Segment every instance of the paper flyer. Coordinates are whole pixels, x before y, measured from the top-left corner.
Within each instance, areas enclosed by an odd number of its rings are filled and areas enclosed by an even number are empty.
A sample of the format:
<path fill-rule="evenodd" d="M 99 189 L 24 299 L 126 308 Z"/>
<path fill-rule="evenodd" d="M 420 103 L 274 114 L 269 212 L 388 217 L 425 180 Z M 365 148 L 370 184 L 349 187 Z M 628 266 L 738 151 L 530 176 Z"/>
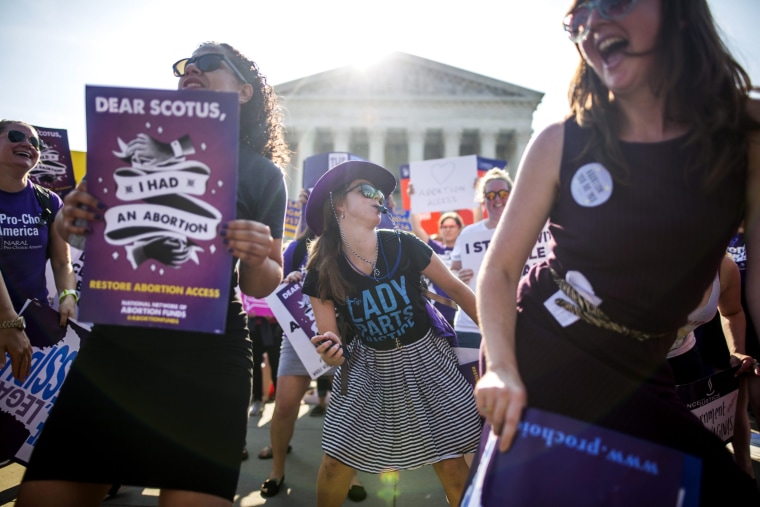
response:
<path fill-rule="evenodd" d="M 222 225 L 235 218 L 239 133 L 239 107 L 237 94 L 206 91 L 175 91 L 87 86 L 86 90 L 88 191 L 105 204 L 102 221 L 94 222 L 85 249 L 87 268 L 84 273 L 80 310 L 80 319 L 95 323 L 157 327 L 219 334 L 224 332 L 230 288 L 233 259 L 219 234 Z"/>

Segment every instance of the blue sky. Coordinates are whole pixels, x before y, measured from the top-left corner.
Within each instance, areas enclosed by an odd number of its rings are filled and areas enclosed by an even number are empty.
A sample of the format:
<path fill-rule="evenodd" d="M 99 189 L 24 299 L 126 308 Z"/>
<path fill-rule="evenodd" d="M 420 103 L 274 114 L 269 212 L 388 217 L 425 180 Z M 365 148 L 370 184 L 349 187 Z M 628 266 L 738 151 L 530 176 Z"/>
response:
<path fill-rule="evenodd" d="M 86 150 L 84 94 L 85 84 L 167 89 L 177 87 L 170 67 L 173 62 L 190 54 L 199 43 L 209 40 L 227 41 L 256 61 L 272 85 L 346 65 L 367 63 L 391 51 L 402 51 L 543 92 L 545 97 L 534 116 L 534 131 L 561 118 L 566 111 L 566 87 L 577 62 L 577 54 L 563 32 L 560 24 L 570 0 L 468 0 L 459 5 L 433 0 L 389 0 L 373 3 L 351 0 L 234 1 L 162 0 L 131 0 L 127 3 L 96 0 L 38 0 L 31 2 L 0 0 L 0 67 L 3 71 L 0 117 L 23 120 L 38 125 L 68 129 L 71 149 Z M 760 83 L 760 0 L 710 0 L 711 7 L 727 43 L 756 84 Z"/>

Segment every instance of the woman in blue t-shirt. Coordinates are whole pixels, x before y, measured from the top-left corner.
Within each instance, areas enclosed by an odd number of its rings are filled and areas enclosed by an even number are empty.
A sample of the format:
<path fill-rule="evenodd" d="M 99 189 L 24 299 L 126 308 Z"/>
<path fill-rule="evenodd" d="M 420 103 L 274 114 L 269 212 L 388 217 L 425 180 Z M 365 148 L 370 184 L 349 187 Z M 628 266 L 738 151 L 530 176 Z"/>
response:
<path fill-rule="evenodd" d="M 348 161 L 333 168 L 318 180 L 307 203 L 306 222 L 318 237 L 312 244 L 302 293 L 309 294 L 319 334 L 311 339 L 326 363 L 337 367 L 330 406 L 326 414 L 322 445 L 325 452 L 318 475 L 317 492 L 319 506 L 339 506 L 344 501 L 354 469 L 374 473 L 433 465 L 451 505 L 458 505 L 468 471 L 463 455 L 477 447 L 480 422 L 473 400 L 471 387 L 459 371 L 456 357 L 444 334 L 435 331 L 420 284 L 422 274 L 444 289 L 469 315 L 476 319 L 474 293 L 453 275 L 431 248 L 410 233 L 377 229 L 383 200 L 395 187 L 395 177 L 386 169 L 365 161 Z"/>

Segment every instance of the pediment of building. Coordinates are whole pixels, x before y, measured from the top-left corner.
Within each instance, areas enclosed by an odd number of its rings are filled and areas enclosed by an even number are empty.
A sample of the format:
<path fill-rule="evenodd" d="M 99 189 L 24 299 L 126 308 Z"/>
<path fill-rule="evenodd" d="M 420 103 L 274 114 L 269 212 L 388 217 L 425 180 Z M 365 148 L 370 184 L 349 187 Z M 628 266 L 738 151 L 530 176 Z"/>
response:
<path fill-rule="evenodd" d="M 275 86 L 276 92 L 287 101 L 317 98 L 323 99 L 334 97 L 344 100 L 389 99 L 411 99 L 417 97 L 465 100 L 525 101 L 537 104 L 542 99 L 543 93 L 406 53 L 396 52 L 369 67 L 360 69 L 352 66 L 338 68 L 284 83 Z"/>

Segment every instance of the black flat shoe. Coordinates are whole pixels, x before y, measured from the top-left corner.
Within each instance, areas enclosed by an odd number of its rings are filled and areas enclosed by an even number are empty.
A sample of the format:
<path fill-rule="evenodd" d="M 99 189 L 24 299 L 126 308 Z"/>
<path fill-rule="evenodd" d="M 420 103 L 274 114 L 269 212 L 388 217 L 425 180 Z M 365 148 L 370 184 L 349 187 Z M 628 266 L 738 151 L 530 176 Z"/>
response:
<path fill-rule="evenodd" d="M 355 502 L 360 502 L 367 498 L 367 494 L 365 488 L 361 485 L 357 484 L 353 484 L 350 488 L 348 492 L 348 498 Z"/>
<path fill-rule="evenodd" d="M 268 479 L 261 485 L 260 492 L 263 497 L 272 497 L 278 494 L 280 489 L 284 484 L 284 475 L 279 481 L 279 482 L 274 479 Z"/>

